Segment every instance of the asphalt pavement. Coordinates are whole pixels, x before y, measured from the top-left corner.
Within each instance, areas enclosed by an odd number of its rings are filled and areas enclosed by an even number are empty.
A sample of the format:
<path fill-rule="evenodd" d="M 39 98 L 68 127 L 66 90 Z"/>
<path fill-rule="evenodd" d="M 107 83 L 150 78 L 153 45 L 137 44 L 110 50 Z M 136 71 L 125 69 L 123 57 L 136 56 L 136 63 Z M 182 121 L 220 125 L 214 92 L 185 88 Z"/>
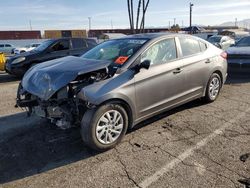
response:
<path fill-rule="evenodd" d="M 45 120 L 34 116 L 28 117 L 19 109 L 14 108 L 15 91 L 19 82 L 14 78 L 6 79 L 9 81 L 0 83 L 1 105 L 0 118 L 0 187 L 33 187 L 37 188 L 52 187 L 176 187 L 216 187 L 244 187 L 238 180 L 247 180 L 250 176 L 250 76 L 232 76 L 221 91 L 221 95 L 216 102 L 209 104 L 204 104 L 201 100 L 197 100 L 170 111 L 163 113 L 140 124 L 126 135 L 124 140 L 115 149 L 102 153 L 95 152 L 85 147 L 77 128 L 64 131 L 59 129 Z M 3 79 L 0 74 L 0 82 Z"/>

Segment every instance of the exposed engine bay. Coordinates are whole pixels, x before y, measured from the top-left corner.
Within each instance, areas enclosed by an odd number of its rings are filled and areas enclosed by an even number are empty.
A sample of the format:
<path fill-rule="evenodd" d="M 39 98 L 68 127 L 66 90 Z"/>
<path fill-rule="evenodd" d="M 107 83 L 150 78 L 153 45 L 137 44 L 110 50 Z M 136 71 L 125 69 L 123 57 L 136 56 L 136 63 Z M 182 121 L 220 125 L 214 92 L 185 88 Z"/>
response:
<path fill-rule="evenodd" d="M 62 129 L 66 129 L 76 125 L 80 123 L 81 118 L 86 110 L 92 106 L 86 101 L 82 101 L 81 99 L 77 98 L 77 94 L 81 91 L 81 89 L 89 85 L 109 78 L 115 74 L 112 74 L 108 67 L 102 67 L 101 69 L 90 72 L 82 74 L 77 74 L 76 78 L 65 85 L 55 92 L 47 99 L 45 94 L 43 98 L 31 92 L 27 91 L 31 84 L 31 82 L 35 80 L 37 84 L 42 85 L 45 83 L 47 88 L 48 92 L 52 90 L 53 86 L 52 81 L 46 82 L 43 80 L 50 80 L 50 76 L 48 76 L 46 72 L 44 75 L 45 79 L 41 78 L 41 75 L 37 74 L 38 75 L 36 79 L 32 78 L 25 84 L 25 80 L 20 83 L 17 94 L 16 106 L 27 109 L 28 115 L 34 113 L 37 115 L 48 119 Z M 26 85 L 26 88 L 22 87 Z M 36 90 L 33 88 L 34 92 Z"/>

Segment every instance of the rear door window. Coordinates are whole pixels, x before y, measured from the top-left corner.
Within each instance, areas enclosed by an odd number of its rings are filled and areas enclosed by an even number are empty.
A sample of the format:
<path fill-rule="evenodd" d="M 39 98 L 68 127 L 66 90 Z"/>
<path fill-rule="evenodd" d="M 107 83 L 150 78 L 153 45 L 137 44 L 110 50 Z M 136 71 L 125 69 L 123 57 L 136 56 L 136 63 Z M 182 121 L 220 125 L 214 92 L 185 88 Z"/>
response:
<path fill-rule="evenodd" d="M 182 53 L 184 57 L 187 56 L 193 55 L 197 54 L 201 52 L 199 41 L 191 38 L 179 38 L 180 43 L 182 51 Z"/>
<path fill-rule="evenodd" d="M 202 52 L 206 51 L 207 49 L 207 44 L 203 42 L 200 41 L 199 44 L 200 42 L 200 48 Z"/>
<path fill-rule="evenodd" d="M 5 46 L 2 44 L 0 44 L 0 48 L 3 48 Z"/>
<path fill-rule="evenodd" d="M 5 44 L 5 47 L 11 47 L 11 45 L 9 44 Z"/>
<path fill-rule="evenodd" d="M 86 41 L 83 39 L 71 39 L 72 43 L 72 45 L 73 49 L 86 48 L 87 46 Z"/>
<path fill-rule="evenodd" d="M 89 47 L 93 47 L 97 45 L 97 42 L 95 40 L 91 39 L 86 39 L 88 46 Z"/>

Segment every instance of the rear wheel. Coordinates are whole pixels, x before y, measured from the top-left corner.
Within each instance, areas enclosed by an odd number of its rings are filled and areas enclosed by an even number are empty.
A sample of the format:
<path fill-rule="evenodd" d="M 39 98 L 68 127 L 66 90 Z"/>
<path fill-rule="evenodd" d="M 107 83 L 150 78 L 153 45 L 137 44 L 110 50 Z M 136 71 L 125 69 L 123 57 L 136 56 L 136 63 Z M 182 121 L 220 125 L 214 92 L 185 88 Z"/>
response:
<path fill-rule="evenodd" d="M 220 91 L 222 84 L 221 78 L 217 73 L 213 73 L 211 76 L 207 85 L 205 98 L 206 102 L 214 102 L 217 98 L 220 92 Z"/>
<path fill-rule="evenodd" d="M 127 130 L 128 126 L 128 116 L 126 112 L 122 106 L 118 104 L 108 103 L 103 105 L 96 109 L 89 110 L 84 114 L 81 125 L 81 132 L 82 138 L 85 144 L 92 149 L 100 151 L 104 151 L 110 149 L 114 147 L 121 141 L 125 134 Z"/>

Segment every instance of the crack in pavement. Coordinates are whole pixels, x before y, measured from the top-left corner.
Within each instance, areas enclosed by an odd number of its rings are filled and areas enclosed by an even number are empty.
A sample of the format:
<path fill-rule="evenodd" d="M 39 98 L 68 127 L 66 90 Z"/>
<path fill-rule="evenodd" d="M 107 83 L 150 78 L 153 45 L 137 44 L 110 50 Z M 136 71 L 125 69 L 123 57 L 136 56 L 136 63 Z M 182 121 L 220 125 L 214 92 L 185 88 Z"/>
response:
<path fill-rule="evenodd" d="M 167 172 L 171 170 L 182 161 L 189 157 L 193 155 L 195 151 L 203 147 L 216 137 L 221 134 L 228 128 L 247 114 L 250 110 L 250 108 L 248 108 L 243 112 L 239 113 L 235 118 L 230 120 L 231 121 L 226 122 L 212 133 L 205 138 L 200 141 L 194 146 L 191 147 L 178 156 L 178 159 L 176 158 L 168 163 L 167 163 L 161 168 L 152 175 L 143 180 L 139 185 L 142 187 L 147 187 L 153 183 L 154 182 L 155 182 L 162 176 Z M 181 161 L 178 160 L 180 159 Z"/>
<path fill-rule="evenodd" d="M 209 157 L 209 154 L 205 153 L 207 152 L 197 151 L 197 153 L 201 154 L 203 157 L 209 160 L 215 164 L 216 164 L 229 171 L 233 173 L 239 175 L 237 176 L 244 178 L 248 178 L 242 174 L 239 173 L 220 163 Z"/>
<path fill-rule="evenodd" d="M 119 150 L 118 152 L 117 148 L 114 148 L 117 154 L 117 158 L 120 163 L 122 166 L 125 173 L 127 177 L 136 187 L 141 188 L 137 182 L 131 177 L 128 171 L 126 166 L 123 162 L 119 154 Z"/>
<path fill-rule="evenodd" d="M 233 183 L 235 187 L 237 187 L 234 181 L 230 178 L 226 176 L 216 172 L 203 166 L 199 166 L 194 164 L 191 164 L 187 162 L 185 162 L 179 158 L 179 157 L 173 154 L 168 151 L 165 150 L 160 147 L 159 148 L 159 149 L 173 157 L 179 160 L 180 160 L 181 163 L 186 166 L 193 167 L 198 167 L 208 171 L 218 176 L 223 177 L 226 179 L 227 179 L 231 181 L 231 183 Z"/>

